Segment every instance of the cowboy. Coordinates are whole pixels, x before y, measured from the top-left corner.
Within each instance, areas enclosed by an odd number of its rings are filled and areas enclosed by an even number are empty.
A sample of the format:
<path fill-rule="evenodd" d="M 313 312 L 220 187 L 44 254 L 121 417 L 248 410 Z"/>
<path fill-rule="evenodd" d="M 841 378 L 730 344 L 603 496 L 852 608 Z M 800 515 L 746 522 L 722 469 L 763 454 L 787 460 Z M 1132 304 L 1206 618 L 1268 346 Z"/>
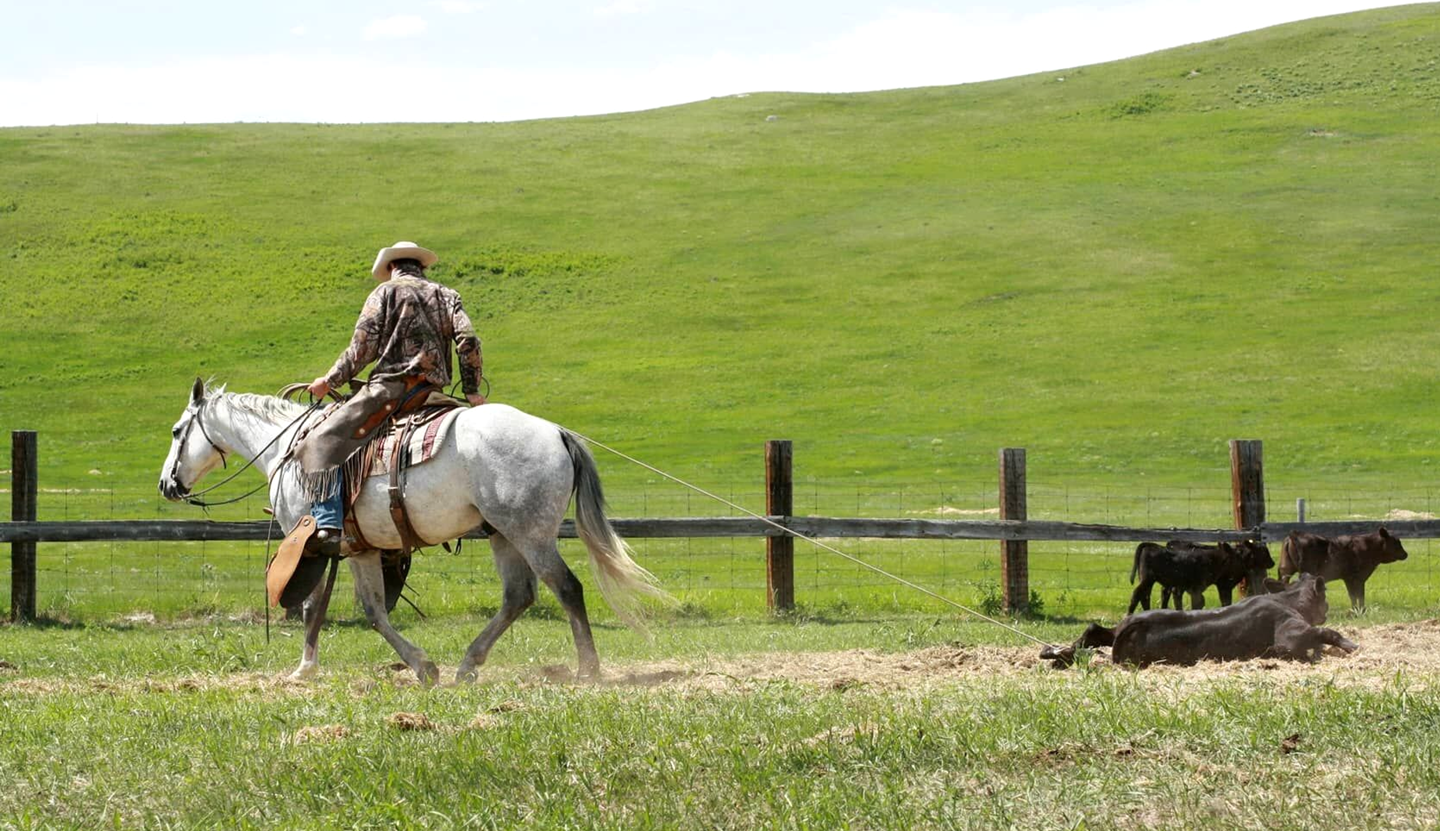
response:
<path fill-rule="evenodd" d="M 356 451 L 363 447 L 390 417 L 450 385 L 451 343 L 458 355 L 461 384 L 467 401 L 474 406 L 486 403 L 478 388 L 482 373 L 481 343 L 456 291 L 427 279 L 425 270 L 439 261 L 436 254 L 407 240 L 379 250 L 371 274 L 382 283 L 368 295 L 349 346 L 326 374 L 315 379 L 307 389 L 318 398 L 352 380 L 369 363 L 375 363 L 363 387 L 328 416 L 295 447 L 303 479 L 315 500 L 312 510 L 317 529 L 305 549 L 327 557 L 339 555 L 342 530 L 343 474 L 337 469 Z"/>

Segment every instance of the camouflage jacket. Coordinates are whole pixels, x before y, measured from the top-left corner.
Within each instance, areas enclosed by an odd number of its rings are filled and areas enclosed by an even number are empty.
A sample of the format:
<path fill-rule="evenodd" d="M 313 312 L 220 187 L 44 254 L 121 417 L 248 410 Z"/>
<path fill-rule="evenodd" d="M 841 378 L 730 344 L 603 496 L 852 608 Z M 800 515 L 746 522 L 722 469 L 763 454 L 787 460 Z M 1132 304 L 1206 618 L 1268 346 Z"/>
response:
<path fill-rule="evenodd" d="M 409 376 L 421 376 L 442 389 L 450 384 L 451 348 L 452 342 L 459 357 L 460 377 L 464 393 L 476 393 L 482 370 L 482 355 L 480 341 L 456 291 L 420 277 L 401 276 L 382 283 L 367 297 L 349 346 L 325 376 L 331 387 L 337 389 L 353 378 L 371 361 L 376 363 L 368 378 L 373 381 L 387 381 Z"/>

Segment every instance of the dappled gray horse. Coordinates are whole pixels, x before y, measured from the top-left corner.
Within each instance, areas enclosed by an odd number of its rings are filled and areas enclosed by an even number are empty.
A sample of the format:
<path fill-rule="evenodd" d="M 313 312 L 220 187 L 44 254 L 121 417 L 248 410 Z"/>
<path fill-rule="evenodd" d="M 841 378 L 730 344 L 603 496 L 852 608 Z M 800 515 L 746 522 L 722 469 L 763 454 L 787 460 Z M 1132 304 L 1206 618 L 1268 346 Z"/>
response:
<path fill-rule="evenodd" d="M 462 411 L 434 458 L 410 470 L 404 493 L 412 525 L 423 540 L 452 540 L 486 522 L 495 530 L 488 536 L 504 591 L 500 610 L 469 647 L 457 670 L 457 680 L 473 680 L 495 642 L 536 598 L 537 578 L 551 589 L 569 617 L 582 676 L 598 675 L 599 663 L 585 607 L 582 586 L 561 557 L 557 545 L 558 531 L 573 492 L 576 499 L 576 529 L 587 550 L 602 596 L 623 621 L 635 623 L 643 596 L 668 599 L 648 572 L 632 560 L 628 545 L 616 534 L 604 513 L 603 495 L 593 457 L 579 438 L 554 424 L 502 404 L 489 404 Z M 208 389 L 197 378 L 188 403 L 172 430 L 172 443 L 160 476 L 159 491 L 172 502 L 185 499 L 197 483 L 232 453 L 248 458 L 268 478 L 270 502 L 280 529 L 292 528 L 312 507 L 287 452 L 296 432 L 320 416 L 303 405 L 275 397 Z M 367 618 L 423 682 L 434 683 L 439 673 L 424 651 L 398 633 L 387 618 L 379 550 L 347 551 L 356 590 Z M 354 508 L 363 538 L 381 548 L 401 548 L 401 537 L 391 518 L 384 476 L 367 479 Z M 301 663 L 292 675 L 307 678 L 318 670 L 318 636 L 328 597 L 321 582 L 306 602 L 307 627 Z"/>

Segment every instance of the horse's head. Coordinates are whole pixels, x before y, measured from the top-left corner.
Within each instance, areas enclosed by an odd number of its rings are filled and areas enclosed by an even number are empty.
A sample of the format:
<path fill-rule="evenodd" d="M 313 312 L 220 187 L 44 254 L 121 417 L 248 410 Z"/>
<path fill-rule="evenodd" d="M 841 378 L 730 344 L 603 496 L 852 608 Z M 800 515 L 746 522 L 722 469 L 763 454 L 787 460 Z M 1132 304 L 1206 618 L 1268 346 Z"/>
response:
<path fill-rule="evenodd" d="M 224 455 L 213 443 L 207 434 L 203 419 L 206 402 L 204 383 L 198 376 L 191 391 L 190 400 L 172 430 L 172 442 L 161 472 L 159 487 L 161 494 L 170 501 L 180 501 L 187 497 L 195 483 L 224 462 Z"/>

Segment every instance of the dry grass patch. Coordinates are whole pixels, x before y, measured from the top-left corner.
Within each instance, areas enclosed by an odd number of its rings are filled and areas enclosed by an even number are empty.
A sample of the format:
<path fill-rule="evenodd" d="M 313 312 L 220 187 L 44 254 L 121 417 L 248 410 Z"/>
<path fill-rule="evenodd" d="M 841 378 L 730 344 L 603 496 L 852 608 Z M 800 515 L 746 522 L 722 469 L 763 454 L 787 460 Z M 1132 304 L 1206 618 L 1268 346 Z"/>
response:
<path fill-rule="evenodd" d="M 435 731 L 439 726 L 426 715 L 422 713 L 396 712 L 387 718 L 386 723 L 391 727 L 403 731 Z"/>
<path fill-rule="evenodd" d="M 330 724 L 330 725 L 302 727 L 291 736 L 291 744 L 296 745 L 311 743 L 326 743 L 341 740 L 351 735 L 350 729 L 344 725 L 338 724 Z"/>

